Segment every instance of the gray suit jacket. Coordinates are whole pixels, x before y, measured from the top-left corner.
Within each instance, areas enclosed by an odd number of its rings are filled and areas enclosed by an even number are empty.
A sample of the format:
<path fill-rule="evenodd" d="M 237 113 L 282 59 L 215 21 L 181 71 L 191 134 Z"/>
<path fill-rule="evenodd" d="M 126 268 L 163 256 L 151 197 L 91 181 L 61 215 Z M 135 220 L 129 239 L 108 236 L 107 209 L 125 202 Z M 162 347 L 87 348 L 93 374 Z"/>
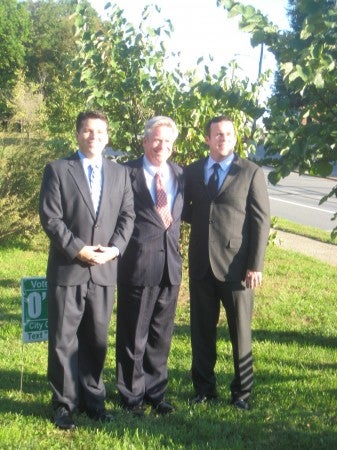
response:
<path fill-rule="evenodd" d="M 263 170 L 255 164 L 236 155 L 226 178 L 215 199 L 211 201 L 204 180 L 204 167 L 207 159 L 200 160 L 185 168 L 185 203 L 183 215 L 183 219 L 191 224 L 191 229 L 189 249 L 189 269 L 191 277 L 201 279 L 206 273 L 210 266 L 216 278 L 220 280 L 240 281 L 244 279 L 247 270 L 262 271 L 265 252 L 270 226 L 270 217 L 269 202 Z"/>
<path fill-rule="evenodd" d="M 160 216 L 157 212 L 149 191 L 147 187 L 143 170 L 143 157 L 127 163 L 134 195 L 134 203 L 136 216 L 133 233 L 125 253 L 121 259 L 119 265 L 118 282 L 141 286 L 155 286 L 160 285 L 166 262 L 169 280 L 172 285 L 179 285 L 181 281 L 182 260 L 179 249 L 180 226 L 183 203 L 183 170 L 177 165 L 168 161 L 177 182 L 177 193 L 174 201 L 172 213 L 173 222 L 166 231 Z"/>
<path fill-rule="evenodd" d="M 100 244 L 104 246 L 116 246 L 122 254 L 126 247 L 132 232 L 134 219 L 133 196 L 129 177 L 126 168 L 103 158 L 103 183 L 100 206 L 97 216 L 94 210 L 87 180 L 78 153 L 74 153 L 70 157 L 53 162 L 47 165 L 44 172 L 40 195 L 40 218 L 42 226 L 50 239 L 50 247 L 47 272 L 47 278 L 49 282 L 59 285 L 77 285 L 85 283 L 91 278 L 94 283 L 105 286 L 116 284 L 117 272 L 117 260 L 110 261 L 105 264 L 96 266 L 90 266 L 75 258 L 79 251 L 86 245 Z"/>

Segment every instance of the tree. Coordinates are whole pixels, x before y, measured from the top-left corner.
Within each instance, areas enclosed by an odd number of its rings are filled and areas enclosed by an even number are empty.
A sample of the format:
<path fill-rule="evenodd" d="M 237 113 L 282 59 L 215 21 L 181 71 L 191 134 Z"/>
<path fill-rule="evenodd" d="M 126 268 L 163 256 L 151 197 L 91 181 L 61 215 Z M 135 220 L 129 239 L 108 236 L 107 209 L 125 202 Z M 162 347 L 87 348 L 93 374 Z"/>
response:
<path fill-rule="evenodd" d="M 107 5 L 109 19 L 105 21 L 98 20 L 87 0 L 79 0 L 74 16 L 69 16 L 71 0 L 29 2 L 34 22 L 33 42 L 28 45 L 28 68 L 17 87 L 13 111 L 20 115 L 20 119 L 28 120 L 27 107 L 36 106 L 37 96 L 42 93 L 47 117 L 48 140 L 38 143 L 32 138 L 29 143 L 25 139 L 15 148 L 5 148 L 0 160 L 0 200 L 2 211 L 0 223 L 0 238 L 6 239 L 10 236 L 34 232 L 39 225 L 36 210 L 42 169 L 47 161 L 69 153 L 69 148 L 75 149 L 74 126 L 76 115 L 85 108 L 100 108 L 109 115 L 113 147 L 128 153 L 128 158 L 142 154 L 141 136 L 145 121 L 154 115 L 169 115 L 177 122 L 180 132 L 174 156 L 175 160 L 184 165 L 204 155 L 207 151 L 204 145 L 204 130 L 206 122 L 214 115 L 229 114 L 234 119 L 239 135 L 238 151 L 246 156 L 254 150 L 262 132 L 254 126 L 265 110 L 259 99 L 259 90 L 266 78 L 263 74 L 255 84 L 235 76 L 239 66 L 234 62 L 227 67 L 222 67 L 217 74 L 210 73 L 208 66 L 204 64 L 202 80 L 194 70 L 183 73 L 178 63 L 174 70 L 166 70 L 166 60 L 170 57 L 165 50 L 165 39 L 169 39 L 172 31 L 172 25 L 168 19 L 157 26 L 149 26 L 151 15 L 161 14 L 158 8 L 148 6 L 144 9 L 141 24 L 137 29 L 126 21 L 121 10 L 115 6 Z M 70 24 L 76 24 L 74 42 L 68 33 Z M 61 46 L 63 33 L 65 37 L 64 53 Z M 200 59 L 196 62 L 201 69 L 204 60 Z"/>
<path fill-rule="evenodd" d="M 179 162 L 184 164 L 202 155 L 206 149 L 203 145 L 205 124 L 213 115 L 227 113 L 233 115 L 243 139 L 240 145 L 240 151 L 246 154 L 252 150 L 252 143 L 259 138 L 257 129 L 253 130 L 253 125 L 265 110 L 258 102 L 259 88 L 263 81 L 263 77 L 251 87 L 247 80 L 241 81 L 235 75 L 236 66 L 224 67 L 216 74 L 209 73 L 208 67 L 204 65 L 204 80 L 198 80 L 194 70 L 187 73 L 181 72 L 179 65 L 172 71 L 166 71 L 165 62 L 168 57 L 165 48 L 165 38 L 169 38 L 173 29 L 170 20 L 164 21 L 163 25 L 153 28 L 148 25 L 148 20 L 151 15 L 160 12 L 159 8 L 147 6 L 144 10 L 138 31 L 124 19 L 122 10 L 109 4 L 106 7 L 110 14 L 109 20 L 94 34 L 88 32 L 86 13 L 87 7 L 80 2 L 76 20 L 79 50 L 76 60 L 77 69 L 76 78 L 82 96 L 88 98 L 88 104 L 99 107 L 107 112 L 111 120 L 113 132 L 113 142 L 117 149 L 132 152 L 135 157 L 142 152 L 141 135 L 145 121 L 153 115 L 169 115 L 176 121 L 180 129 L 175 158 Z"/>
<path fill-rule="evenodd" d="M 24 68 L 26 51 L 25 44 L 30 31 L 29 16 L 25 4 L 15 0 L 2 0 L 0 3 L 0 116 L 2 120 L 6 120 L 8 113 L 6 105 L 8 96 L 15 83 L 15 74 L 17 70 Z"/>
<path fill-rule="evenodd" d="M 78 90 L 73 84 L 73 78 L 72 65 L 77 53 L 75 30 L 75 13 L 77 6 L 77 0 L 42 0 L 38 1 L 28 0 L 27 6 L 32 24 L 32 30 L 27 45 L 26 59 L 27 63 L 27 80 L 39 85 L 45 99 L 47 118 L 45 124 L 49 131 L 56 137 L 60 136 L 69 143 L 70 135 L 75 135 L 72 127 L 73 121 L 69 120 L 69 116 L 73 118 L 83 101 L 79 94 Z M 89 2 L 85 1 L 88 19 L 88 28 L 93 32 L 99 28 L 101 23 L 96 11 L 90 6 Z"/>
<path fill-rule="evenodd" d="M 240 15 L 240 28 L 251 33 L 251 40 L 253 47 L 262 43 L 275 55 L 283 85 L 283 92 L 278 89 L 269 101 L 269 115 L 264 122 L 266 129 L 266 146 L 268 161 L 273 164 L 274 170 L 269 176 L 270 181 L 274 184 L 294 170 L 298 170 L 300 174 L 327 176 L 331 173 L 333 164 L 337 159 L 336 145 L 337 129 L 337 78 L 336 67 L 337 51 L 336 47 L 337 29 L 337 8 L 335 0 L 292 0 L 289 15 L 294 14 L 292 23 L 295 29 L 289 32 L 282 32 L 251 6 L 245 6 L 233 0 L 218 0 L 218 4 L 228 10 L 230 16 Z M 333 190 L 321 199 L 321 203 L 330 197 L 337 195 L 337 185 Z M 332 233 L 332 237 L 337 236 L 337 226 Z M 332 218 L 337 218 L 337 212 Z"/>
<path fill-rule="evenodd" d="M 69 81 L 69 65 L 73 60 L 77 52 L 76 43 L 76 38 L 74 32 L 74 15 L 77 5 L 77 0 L 42 0 L 38 1 L 28 0 L 27 5 L 32 25 L 32 29 L 26 45 L 27 76 L 29 80 L 39 84 L 43 87 L 45 95 L 50 95 L 51 90 L 55 88 L 54 82 L 65 80 Z M 99 26 L 99 19 L 95 10 L 87 3 L 90 26 Z"/>
<path fill-rule="evenodd" d="M 82 96 L 87 99 L 87 104 L 104 110 L 110 117 L 114 143 L 125 152 L 133 148 L 135 152 L 142 152 L 139 137 L 145 121 L 149 116 L 168 109 L 168 105 L 175 95 L 175 86 L 171 78 L 167 77 L 163 69 L 163 62 L 165 58 L 165 51 L 161 39 L 163 33 L 170 34 L 170 22 L 166 28 L 146 29 L 149 9 L 144 12 L 143 19 L 138 32 L 126 21 L 120 8 L 108 4 L 109 18 L 96 33 L 92 33 L 88 28 L 87 5 L 80 2 L 76 20 L 79 51 L 76 60 L 76 82 Z"/>
<path fill-rule="evenodd" d="M 11 97 L 8 102 L 9 106 L 12 111 L 12 116 L 10 119 L 10 124 L 20 124 L 20 131 L 26 133 L 28 141 L 32 132 L 40 130 L 40 125 L 43 120 L 44 114 L 44 101 L 42 93 L 40 91 L 39 85 L 31 82 L 27 82 L 22 71 L 18 71 L 16 74 L 17 81 L 15 87 L 13 88 Z"/>
<path fill-rule="evenodd" d="M 14 237 L 24 238 L 29 240 L 40 228 L 38 213 L 38 201 L 43 169 L 47 161 L 52 160 L 57 158 L 58 149 L 44 141 L 32 139 L 30 141 L 22 139 L 14 146 L 10 144 L 3 148 L 0 155 L 0 206 L 1 210 L 0 223 L 0 242 L 5 242 Z"/>

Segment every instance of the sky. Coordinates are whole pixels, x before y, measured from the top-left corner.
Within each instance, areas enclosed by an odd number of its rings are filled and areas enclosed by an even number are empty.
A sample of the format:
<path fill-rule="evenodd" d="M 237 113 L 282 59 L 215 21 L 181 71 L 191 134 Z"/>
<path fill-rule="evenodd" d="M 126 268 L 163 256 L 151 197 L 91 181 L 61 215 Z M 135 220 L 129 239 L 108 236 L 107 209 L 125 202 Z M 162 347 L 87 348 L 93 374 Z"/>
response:
<path fill-rule="evenodd" d="M 254 82 L 257 76 L 260 52 L 259 48 L 253 49 L 250 44 L 250 37 L 248 33 L 243 32 L 238 29 L 238 18 L 227 18 L 227 12 L 221 7 L 216 7 L 216 0 L 111 0 L 111 3 L 115 3 L 122 9 L 127 20 L 137 27 L 141 19 L 141 13 L 147 4 L 157 4 L 161 9 L 161 19 L 155 23 L 162 24 L 164 19 L 170 19 L 174 28 L 171 39 L 166 41 L 166 47 L 169 52 L 180 52 L 180 63 L 183 70 L 194 69 L 199 57 L 204 57 L 204 62 L 209 64 L 211 71 L 215 72 L 223 65 L 227 65 L 229 61 L 235 59 L 242 69 L 242 76 L 247 76 Z M 240 0 L 246 4 L 250 4 L 267 16 L 269 20 L 284 30 L 289 27 L 286 15 L 287 0 Z M 273 55 L 264 50 L 262 70 L 275 69 L 275 61 Z M 100 14 L 104 14 L 104 6 L 108 0 L 91 0 L 92 4 Z M 210 54 L 214 58 L 212 63 L 209 59 Z"/>

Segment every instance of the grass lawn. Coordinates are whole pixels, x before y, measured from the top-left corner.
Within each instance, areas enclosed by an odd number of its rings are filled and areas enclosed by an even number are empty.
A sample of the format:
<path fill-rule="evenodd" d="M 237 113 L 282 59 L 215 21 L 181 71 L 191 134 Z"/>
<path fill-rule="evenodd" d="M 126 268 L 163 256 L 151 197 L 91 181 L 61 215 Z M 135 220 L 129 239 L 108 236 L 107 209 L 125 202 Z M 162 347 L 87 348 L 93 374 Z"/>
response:
<path fill-rule="evenodd" d="M 6 247 L 0 248 L 0 449 L 215 449 L 337 449 L 337 268 L 304 256 L 272 246 L 268 247 L 264 277 L 264 287 L 256 291 L 254 327 L 254 349 L 255 387 L 251 402 L 251 410 L 244 412 L 236 410 L 229 405 L 229 385 L 232 375 L 232 358 L 223 311 L 219 325 L 217 376 L 220 399 L 210 405 L 191 406 L 188 401 L 193 395 L 189 374 L 190 360 L 188 292 L 185 278 L 181 290 L 177 312 L 175 332 L 169 361 L 170 381 L 167 398 L 177 406 L 177 412 L 168 417 L 156 417 L 149 411 L 144 419 L 133 418 L 118 406 L 115 386 L 114 337 L 115 317 L 111 323 L 110 346 L 104 374 L 107 390 L 107 408 L 113 410 L 116 419 L 114 423 L 106 425 L 96 423 L 83 416 L 74 416 L 78 427 L 74 433 L 56 430 L 51 422 L 50 393 L 46 379 L 47 342 L 22 344 L 20 278 L 26 276 L 44 276 L 47 250 L 46 240 L 42 239 L 32 248 Z"/>
<path fill-rule="evenodd" d="M 312 239 L 331 244 L 337 245 L 337 237 L 333 238 L 331 237 L 331 233 L 323 230 L 318 229 L 314 227 L 304 225 L 295 223 L 282 218 L 275 217 L 275 222 L 273 226 L 274 229 L 292 233 L 297 235 L 301 235 Z M 337 223 L 333 221 L 333 226 L 336 227 Z"/>

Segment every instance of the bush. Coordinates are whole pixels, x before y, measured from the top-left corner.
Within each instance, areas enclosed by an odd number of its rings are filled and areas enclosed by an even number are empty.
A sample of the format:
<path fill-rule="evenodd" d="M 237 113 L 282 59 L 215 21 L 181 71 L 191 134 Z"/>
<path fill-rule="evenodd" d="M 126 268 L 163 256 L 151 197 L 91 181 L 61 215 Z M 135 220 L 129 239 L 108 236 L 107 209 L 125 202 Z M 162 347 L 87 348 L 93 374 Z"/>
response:
<path fill-rule="evenodd" d="M 39 229 L 38 204 L 39 192 L 43 169 L 47 162 L 66 154 L 65 145 L 61 146 L 55 146 L 51 143 L 31 140 L 17 139 L 9 141 L 8 139 L 4 141 L 0 163 L 0 206 L 1 210 L 0 225 L 0 242 L 4 242 L 10 239 L 17 237 L 28 239 Z"/>

